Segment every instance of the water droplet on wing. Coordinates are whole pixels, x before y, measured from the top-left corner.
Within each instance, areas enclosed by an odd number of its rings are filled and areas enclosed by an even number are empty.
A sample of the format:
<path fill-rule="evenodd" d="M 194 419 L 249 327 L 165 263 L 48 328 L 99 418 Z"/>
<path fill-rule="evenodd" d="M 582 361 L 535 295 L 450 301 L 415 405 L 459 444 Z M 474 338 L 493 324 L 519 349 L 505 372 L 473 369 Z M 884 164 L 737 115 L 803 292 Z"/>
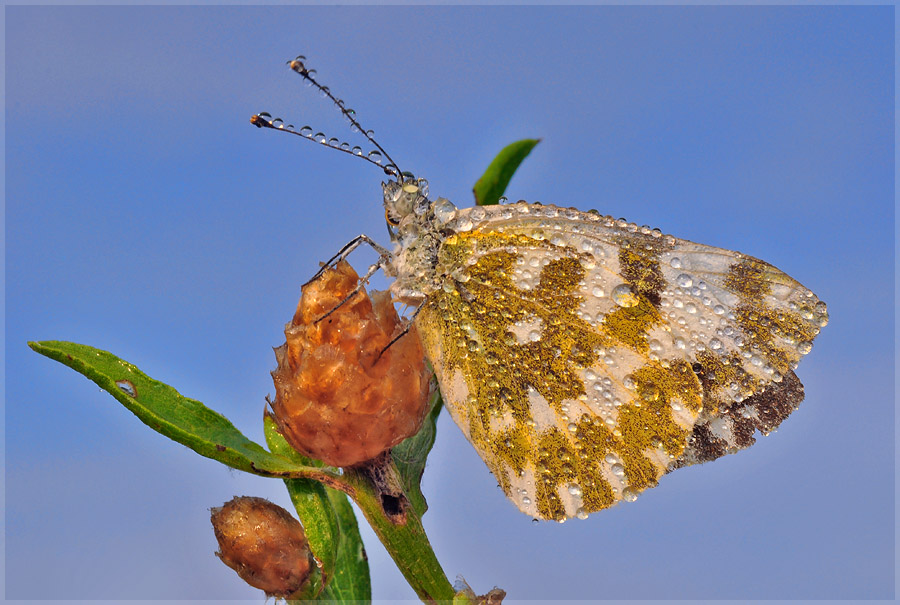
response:
<path fill-rule="evenodd" d="M 612 289 L 611 296 L 612 300 L 619 306 L 626 308 L 634 307 L 639 304 L 639 300 L 628 284 L 621 284 Z"/>

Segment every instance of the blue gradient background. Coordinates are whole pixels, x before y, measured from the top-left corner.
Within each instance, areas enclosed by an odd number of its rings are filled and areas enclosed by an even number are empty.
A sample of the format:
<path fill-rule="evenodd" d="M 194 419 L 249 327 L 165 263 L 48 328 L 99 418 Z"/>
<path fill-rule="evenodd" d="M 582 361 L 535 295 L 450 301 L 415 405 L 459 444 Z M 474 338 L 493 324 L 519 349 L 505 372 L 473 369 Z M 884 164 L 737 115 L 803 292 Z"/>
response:
<path fill-rule="evenodd" d="M 230 417 L 249 437 L 262 442 L 263 397 L 274 390 L 268 373 L 305 279 L 344 242 L 362 232 L 386 242 L 377 169 L 294 138 L 250 127 L 249 115 L 263 109 L 357 143 L 336 111 L 283 65 L 302 51 L 327 85 L 343 96 L 404 169 L 429 178 L 433 194 L 470 205 L 472 185 L 501 146 L 523 137 L 544 138 L 510 185 L 509 197 L 599 210 L 699 242 L 742 251 L 776 264 L 827 301 L 833 319 L 799 369 L 807 400 L 779 431 L 744 453 L 672 474 L 636 502 L 564 524 L 535 524 L 515 509 L 446 414 L 425 476 L 426 528 L 448 575 L 462 574 L 477 591 L 501 585 L 513 599 L 889 599 L 894 597 L 894 7 L 297 8 L 6 7 L 6 323 L 5 594 L 8 599 L 264 600 L 216 559 L 207 510 L 239 494 L 263 496 L 290 507 L 282 483 L 233 472 L 157 435 L 83 377 L 26 349 L 25 340 L 69 339 L 109 350 Z M 415 598 L 372 533 L 364 528 L 376 600 Z M 361 270 L 372 260 L 361 252 L 352 261 Z"/>

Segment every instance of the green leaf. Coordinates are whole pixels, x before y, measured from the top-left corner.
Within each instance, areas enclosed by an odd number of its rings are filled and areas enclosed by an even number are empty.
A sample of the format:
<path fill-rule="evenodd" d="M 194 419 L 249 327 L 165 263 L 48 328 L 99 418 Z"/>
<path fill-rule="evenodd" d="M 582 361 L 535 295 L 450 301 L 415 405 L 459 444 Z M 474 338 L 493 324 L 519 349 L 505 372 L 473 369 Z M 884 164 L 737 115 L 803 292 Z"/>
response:
<path fill-rule="evenodd" d="M 439 391 L 433 383 L 429 407 L 421 429 L 414 435 L 408 438 L 393 448 L 392 455 L 401 480 L 402 485 L 409 501 L 416 513 L 421 517 L 427 509 L 427 504 L 420 488 L 421 479 L 424 469 L 427 457 L 434 444 L 436 435 L 436 422 L 442 407 L 442 400 Z"/>
<path fill-rule="evenodd" d="M 300 520 L 304 527 L 311 551 L 318 562 L 324 578 L 324 590 L 318 597 L 323 600 L 346 602 L 370 601 L 371 589 L 368 565 L 354 512 L 347 497 L 343 492 L 327 487 L 318 481 L 303 479 L 286 479 L 285 483 Z M 285 456 L 300 464 L 312 466 L 322 466 L 321 462 L 304 456 L 292 448 L 278 431 L 274 420 L 268 413 L 264 419 L 264 430 L 268 446 L 273 453 Z"/>
<path fill-rule="evenodd" d="M 313 555 L 317 561 L 325 582 L 328 582 L 334 573 L 340 530 L 337 517 L 324 485 L 320 482 L 308 479 L 284 479 L 293 504 L 302 523 Z M 264 431 L 267 444 L 271 452 L 293 460 L 299 464 L 310 466 L 321 466 L 320 462 L 309 459 L 301 455 L 289 445 L 278 431 L 274 420 L 268 413 L 264 419 Z"/>
<path fill-rule="evenodd" d="M 503 194 L 511 179 L 520 164 L 540 141 L 540 139 L 525 139 L 512 143 L 501 150 L 475 185 L 473 189 L 477 205 L 494 205 L 499 203 L 499 199 Z"/>
<path fill-rule="evenodd" d="M 371 584 L 367 557 L 359 531 L 356 517 L 349 500 L 344 493 L 330 488 L 326 488 L 335 510 L 340 528 L 340 539 L 338 545 L 338 553 L 335 571 L 321 598 L 325 600 L 329 599 L 340 602 L 371 602 Z"/>
<path fill-rule="evenodd" d="M 211 458 L 236 469 L 264 476 L 306 475 L 337 479 L 337 475 L 328 471 L 299 464 L 288 458 L 268 452 L 260 445 L 248 439 L 226 418 L 197 401 L 180 395 L 174 388 L 150 378 L 136 367 L 108 352 L 84 345 L 58 341 L 28 342 L 33 350 L 70 367 L 88 378 L 108 392 L 147 425 L 158 432 L 206 457 Z"/>

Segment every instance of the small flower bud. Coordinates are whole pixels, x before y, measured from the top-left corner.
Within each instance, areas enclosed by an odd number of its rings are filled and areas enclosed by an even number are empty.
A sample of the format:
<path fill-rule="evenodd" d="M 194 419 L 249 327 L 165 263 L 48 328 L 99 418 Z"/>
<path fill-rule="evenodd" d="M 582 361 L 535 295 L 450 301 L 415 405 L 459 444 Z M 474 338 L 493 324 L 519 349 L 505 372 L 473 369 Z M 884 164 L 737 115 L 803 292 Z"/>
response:
<path fill-rule="evenodd" d="M 370 297 L 362 288 L 342 306 L 338 306 L 357 286 L 359 278 L 349 264 L 343 261 L 304 287 L 294 319 L 285 328 L 286 343 L 275 350 L 278 366 L 272 374 L 277 395 L 272 405 L 275 419 L 286 440 L 299 452 L 333 466 L 351 466 L 371 459 L 416 433 L 421 426 L 426 411 L 430 378 L 424 362 L 424 352 L 413 324 L 406 335 L 387 347 L 405 327 L 398 316 L 388 292 L 372 292 Z"/>
<path fill-rule="evenodd" d="M 211 509 L 211 519 L 220 550 L 216 554 L 225 564 L 235 570 L 242 579 L 252 586 L 263 590 L 268 596 L 287 597 L 299 590 L 308 579 L 313 562 L 302 525 L 284 509 L 262 498 L 250 497 L 236 497 L 221 507 Z"/>
<path fill-rule="evenodd" d="M 457 580 L 453 586 L 457 593 L 454 602 L 466 602 L 470 605 L 502 605 L 503 600 L 506 596 L 506 592 L 499 588 L 495 587 L 484 595 L 476 595 L 474 591 L 461 576 L 457 576 Z"/>

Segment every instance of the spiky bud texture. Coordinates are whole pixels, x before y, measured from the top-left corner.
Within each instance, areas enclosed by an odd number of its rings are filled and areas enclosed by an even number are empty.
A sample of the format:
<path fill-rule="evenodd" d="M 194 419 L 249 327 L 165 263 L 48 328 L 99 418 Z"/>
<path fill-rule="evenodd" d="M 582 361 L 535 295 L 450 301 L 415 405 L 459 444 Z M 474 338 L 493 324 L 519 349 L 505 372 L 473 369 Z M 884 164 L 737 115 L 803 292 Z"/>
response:
<path fill-rule="evenodd" d="M 425 416 L 430 378 L 426 369 L 423 350 L 414 326 L 394 344 L 388 345 L 405 327 L 398 316 L 388 292 L 372 292 L 370 297 L 363 288 L 342 306 L 337 307 L 357 286 L 359 277 L 349 264 L 343 261 L 303 288 L 300 301 L 293 319 L 285 328 L 286 343 L 275 350 L 278 366 L 272 374 L 277 394 L 272 405 L 276 423 L 287 441 L 299 452 L 334 466 L 352 466 L 371 459 L 418 431 Z"/>

